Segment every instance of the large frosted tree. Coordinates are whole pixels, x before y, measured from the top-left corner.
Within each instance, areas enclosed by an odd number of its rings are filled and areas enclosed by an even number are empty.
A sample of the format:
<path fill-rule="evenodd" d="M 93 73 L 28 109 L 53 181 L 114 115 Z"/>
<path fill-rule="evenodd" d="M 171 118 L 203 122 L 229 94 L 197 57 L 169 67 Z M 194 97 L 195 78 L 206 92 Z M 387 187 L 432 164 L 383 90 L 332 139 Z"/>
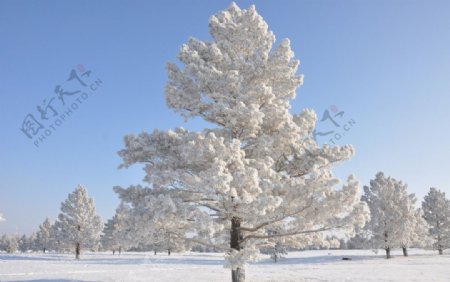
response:
<path fill-rule="evenodd" d="M 201 118 L 212 126 L 198 132 L 190 132 L 182 128 L 125 136 L 125 148 L 118 153 L 123 159 L 122 167 L 138 164 L 145 164 L 146 180 L 153 189 L 160 189 L 165 201 L 174 207 L 166 210 L 171 217 L 176 218 L 179 229 L 168 230 L 172 236 L 215 247 L 226 252 L 226 264 L 232 268 L 232 281 L 245 281 L 244 263 L 257 255 L 259 248 L 271 238 L 293 236 L 298 245 L 325 244 L 324 231 L 339 228 L 344 232 L 352 232 L 355 225 L 363 225 L 368 217 L 368 208 L 360 201 L 359 184 L 353 175 L 343 184 L 330 172 L 333 166 L 351 157 L 354 153 L 352 146 L 318 146 L 312 135 L 317 117 L 312 110 L 306 109 L 297 114 L 290 113 L 290 100 L 295 98 L 297 89 L 302 83 L 303 77 L 296 74 L 299 61 L 295 59 L 288 39 L 281 40 L 274 47 L 275 37 L 253 5 L 244 11 L 233 3 L 228 9 L 211 17 L 208 23 L 212 41 L 203 41 L 193 38 L 181 47 L 178 56 L 180 64 L 168 63 L 168 82 L 165 90 L 167 105 L 186 119 Z M 283 232 L 274 234 L 267 231 L 281 225 Z M 121 193 L 124 198 L 128 192 L 125 188 Z M 129 194 L 137 194 L 133 186 Z"/>
<path fill-rule="evenodd" d="M 450 247 L 450 201 L 446 198 L 445 193 L 440 191 L 435 188 L 430 188 L 429 192 L 424 198 L 423 203 L 422 201 L 423 216 L 429 225 L 429 231 L 431 236 L 434 241 L 434 247 L 438 250 L 439 254 L 443 255 L 443 250 Z"/>
<path fill-rule="evenodd" d="M 79 259 L 81 250 L 83 248 L 93 248 L 97 246 L 103 226 L 101 219 L 96 213 L 93 199 L 89 197 L 86 189 L 79 185 L 74 192 L 70 193 L 65 201 L 61 205 L 61 212 L 58 217 L 58 221 L 55 224 L 55 234 L 58 244 L 64 244 L 62 246 L 73 247 L 75 250 L 76 259 Z"/>

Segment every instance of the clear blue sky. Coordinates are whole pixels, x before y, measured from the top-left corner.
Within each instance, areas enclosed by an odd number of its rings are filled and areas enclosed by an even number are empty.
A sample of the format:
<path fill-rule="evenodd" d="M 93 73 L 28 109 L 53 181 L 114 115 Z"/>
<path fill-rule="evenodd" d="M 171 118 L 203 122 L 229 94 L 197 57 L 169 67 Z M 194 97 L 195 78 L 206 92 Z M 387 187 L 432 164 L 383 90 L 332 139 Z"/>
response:
<path fill-rule="evenodd" d="M 55 220 L 61 203 L 78 183 L 86 186 L 104 220 L 111 217 L 119 201 L 112 190 L 112 186 L 138 184 L 144 176 L 140 167 L 123 170 L 116 169 L 121 161 L 117 154 L 125 134 L 184 126 L 192 130 L 200 130 L 205 124 L 199 121 L 185 123 L 177 114 L 166 108 L 163 91 L 166 80 L 165 62 L 175 60 L 180 45 L 191 36 L 208 41 L 208 20 L 211 15 L 229 6 L 229 1 L 0 1 L 0 93 L 1 97 L 0 196 L 0 211 L 7 220 L 0 223 L 0 233 L 31 233 L 48 216 Z M 294 113 L 306 107 L 315 109 L 319 116 L 332 105 L 346 112 L 335 120 L 341 123 L 353 119 L 355 123 L 338 144 L 353 143 L 357 155 L 350 161 L 342 164 L 336 172 L 341 177 L 353 172 L 364 185 L 380 170 L 409 184 L 410 191 L 422 198 L 431 185 L 450 193 L 450 132 L 450 1 L 306 1 L 235 1 L 242 9 L 254 4 L 278 39 L 288 37 L 301 64 L 299 72 L 305 74 L 305 80 L 292 107 Z M 92 73 L 90 78 L 100 78 L 104 83 L 37 148 L 20 129 L 27 114 L 32 113 L 39 118 L 36 107 L 52 97 L 56 86 L 74 87 L 76 81 L 67 81 L 70 71 L 81 64 Z M 326 121 L 318 124 L 320 131 L 338 128 Z M 76 96 L 64 96 L 68 102 Z M 54 105 L 62 109 L 59 99 Z M 322 143 L 328 141 L 323 137 L 318 137 Z"/>

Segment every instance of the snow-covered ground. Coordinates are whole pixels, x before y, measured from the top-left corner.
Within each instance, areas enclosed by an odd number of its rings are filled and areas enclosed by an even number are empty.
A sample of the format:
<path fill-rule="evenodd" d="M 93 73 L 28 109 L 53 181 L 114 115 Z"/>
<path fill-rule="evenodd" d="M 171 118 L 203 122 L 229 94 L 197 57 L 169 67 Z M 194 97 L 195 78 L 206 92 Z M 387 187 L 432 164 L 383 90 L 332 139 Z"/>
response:
<path fill-rule="evenodd" d="M 0 256 L 0 281 L 110 281 L 215 281 L 230 281 L 230 270 L 222 268 L 223 260 L 222 254 L 188 253 L 171 255 L 147 253 L 124 253 L 120 256 L 107 253 L 83 253 L 81 260 L 77 261 L 69 254 L 2 254 Z M 394 250 L 392 260 L 385 260 L 381 251 L 377 255 L 369 250 L 334 250 L 294 252 L 290 254 L 276 264 L 265 255 L 259 262 L 249 264 L 246 269 L 246 275 L 247 281 L 419 281 L 450 281 L 450 255 L 445 254 L 440 256 L 435 251 L 412 249 L 409 257 L 403 257 L 400 250 Z M 343 256 L 352 257 L 352 261 L 342 261 Z"/>

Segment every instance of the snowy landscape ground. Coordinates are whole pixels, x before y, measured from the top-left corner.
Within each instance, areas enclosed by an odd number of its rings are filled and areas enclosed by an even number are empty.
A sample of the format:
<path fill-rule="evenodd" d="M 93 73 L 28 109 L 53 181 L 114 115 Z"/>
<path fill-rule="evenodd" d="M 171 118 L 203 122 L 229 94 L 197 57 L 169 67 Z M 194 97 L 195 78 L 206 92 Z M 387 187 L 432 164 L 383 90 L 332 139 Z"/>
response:
<path fill-rule="evenodd" d="M 124 253 L 120 256 L 107 253 L 83 253 L 81 260 L 75 261 L 72 254 L 40 254 L 36 253 L 26 254 L 0 254 L 0 281 L 152 281 L 230 281 L 230 270 L 223 268 L 223 255 L 214 253 L 189 253 L 168 255 L 164 254 L 142 253 Z M 290 253 L 283 259 L 275 264 L 268 256 L 262 256 L 260 261 L 247 265 L 246 274 L 247 281 L 425 281 L 450 281 L 450 255 L 446 254 L 439 256 L 436 251 L 415 249 L 410 249 L 410 257 L 403 257 L 400 250 L 394 250 L 392 259 L 386 260 L 381 251 L 377 254 L 370 250 L 326 250 L 295 252 Z M 341 257 L 351 257 L 352 261 L 344 261 Z"/>

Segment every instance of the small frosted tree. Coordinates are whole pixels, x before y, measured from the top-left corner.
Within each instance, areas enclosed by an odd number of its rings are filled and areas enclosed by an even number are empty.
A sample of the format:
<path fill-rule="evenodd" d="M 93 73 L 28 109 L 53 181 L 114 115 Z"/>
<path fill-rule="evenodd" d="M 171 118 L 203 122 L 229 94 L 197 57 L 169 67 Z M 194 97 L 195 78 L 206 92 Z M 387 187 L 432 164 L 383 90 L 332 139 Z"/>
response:
<path fill-rule="evenodd" d="M 9 236 L 5 234 L 0 238 L 0 250 L 3 250 L 7 252 L 8 253 L 13 253 L 17 251 L 19 247 L 19 240 L 18 236 L 14 235 L 11 235 Z"/>
<path fill-rule="evenodd" d="M 36 247 L 42 250 L 43 254 L 44 253 L 49 249 L 51 243 L 52 237 L 51 239 L 52 233 L 52 224 L 49 218 L 46 218 L 44 222 L 39 226 L 39 229 L 36 235 Z"/>
<path fill-rule="evenodd" d="M 443 254 L 443 250 L 450 246 L 450 201 L 446 198 L 445 193 L 440 191 L 435 188 L 430 188 L 429 192 L 424 198 L 422 203 L 423 215 L 429 226 L 429 235 L 433 238 L 434 242 L 434 246 L 438 251 L 441 256 Z"/>
<path fill-rule="evenodd" d="M 97 246 L 103 226 L 100 216 L 97 215 L 95 209 L 93 199 L 88 197 L 87 190 L 80 185 L 75 190 L 75 191 L 69 194 L 67 199 L 61 204 L 61 212 L 58 217 L 58 220 L 56 224 L 57 242 L 66 246 L 72 246 L 75 250 L 76 259 L 80 259 L 80 253 L 82 248 L 93 248 Z"/>
<path fill-rule="evenodd" d="M 363 225 L 369 215 L 366 205 L 360 201 L 359 182 L 351 175 L 344 184 L 333 176 L 331 169 L 335 165 L 352 157 L 354 150 L 351 146 L 320 146 L 314 141 L 313 132 L 317 118 L 313 110 L 304 110 L 298 114 L 290 113 L 290 100 L 295 98 L 297 89 L 302 83 L 303 77 L 296 74 L 299 61 L 295 59 L 288 39 L 281 40 L 274 47 L 275 37 L 253 6 L 243 11 L 234 3 L 227 9 L 211 17 L 208 23 L 212 41 L 203 41 L 192 38 L 179 49 L 180 66 L 168 63 L 168 82 L 165 89 L 167 105 L 187 119 L 199 117 L 213 126 L 198 132 L 190 132 L 182 128 L 125 136 L 125 148 L 119 152 L 125 167 L 138 163 L 145 165 L 146 181 L 152 185 L 151 189 L 160 189 L 167 204 L 171 207 L 164 210 L 169 218 L 175 219 L 177 228 L 164 229 L 173 237 L 216 247 L 226 252 L 226 266 L 231 267 L 232 281 L 245 281 L 244 264 L 257 256 L 260 247 L 271 238 L 293 236 L 299 244 L 324 243 L 324 231 L 336 229 L 351 233 L 356 225 Z M 282 233 L 268 234 L 268 229 L 283 224 Z"/>
<path fill-rule="evenodd" d="M 29 251 L 31 246 L 29 238 L 24 234 L 18 239 L 18 247 L 19 251 L 23 253 Z"/>
<path fill-rule="evenodd" d="M 400 223 L 399 238 L 400 247 L 402 248 L 404 257 L 409 255 L 407 249 L 413 245 L 418 246 L 425 246 L 428 241 L 428 236 L 426 232 L 427 224 L 422 217 L 422 212 L 420 209 L 416 209 L 415 206 L 417 200 L 414 194 L 409 194 L 408 199 L 404 199 L 403 204 L 398 205 L 398 208 L 401 209 L 402 218 Z M 406 184 L 405 187 L 406 190 Z"/>
<path fill-rule="evenodd" d="M 114 237 L 113 238 L 114 224 L 114 216 L 113 218 L 108 220 L 105 224 L 104 227 L 103 232 L 100 238 L 101 245 L 103 250 L 112 250 L 114 256 L 116 249 L 117 247 L 118 249 L 118 244 Z"/>
<path fill-rule="evenodd" d="M 122 229 L 127 231 L 127 241 L 136 247 L 140 245 L 151 246 L 154 250 L 155 254 L 162 249 L 166 249 L 169 256 L 172 251 L 181 251 L 185 249 L 186 245 L 184 241 L 180 239 L 180 236 L 175 236 L 172 234 L 181 234 L 187 231 L 186 224 L 178 219 L 177 208 L 170 195 L 165 195 L 162 190 L 145 188 L 140 186 L 132 186 L 127 189 L 116 187 L 114 189 L 122 201 L 122 205 L 130 206 L 122 216 Z M 119 233 L 118 236 L 125 237 Z"/>
<path fill-rule="evenodd" d="M 411 245 L 417 247 L 427 247 L 432 245 L 433 244 L 433 240 L 429 233 L 429 229 L 430 227 L 426 220 L 424 219 L 424 215 L 423 210 L 419 208 L 419 209 L 416 210 L 415 217 L 416 217 L 414 230 L 413 237 L 411 240 Z"/>
<path fill-rule="evenodd" d="M 101 239 L 102 245 L 104 249 L 112 249 L 113 255 L 117 249 L 120 255 L 124 246 L 125 248 L 130 245 L 129 230 L 126 229 L 126 218 L 129 213 L 127 206 L 121 203 L 117 209 L 115 214 L 112 219 L 109 219 L 105 225 Z"/>
<path fill-rule="evenodd" d="M 376 175 L 375 179 L 370 181 L 370 186 L 365 186 L 362 200 L 368 203 L 371 214 L 371 220 L 365 227 L 369 229 L 371 238 L 370 239 L 374 247 L 380 247 L 386 250 L 386 258 L 391 258 L 390 250 L 398 246 L 402 246 L 405 257 L 407 254 L 407 248 L 411 242 L 414 235 L 416 222 L 415 197 L 412 193 L 410 196 L 407 192 L 407 185 L 391 177 L 385 177 L 383 173 L 379 171 Z"/>

